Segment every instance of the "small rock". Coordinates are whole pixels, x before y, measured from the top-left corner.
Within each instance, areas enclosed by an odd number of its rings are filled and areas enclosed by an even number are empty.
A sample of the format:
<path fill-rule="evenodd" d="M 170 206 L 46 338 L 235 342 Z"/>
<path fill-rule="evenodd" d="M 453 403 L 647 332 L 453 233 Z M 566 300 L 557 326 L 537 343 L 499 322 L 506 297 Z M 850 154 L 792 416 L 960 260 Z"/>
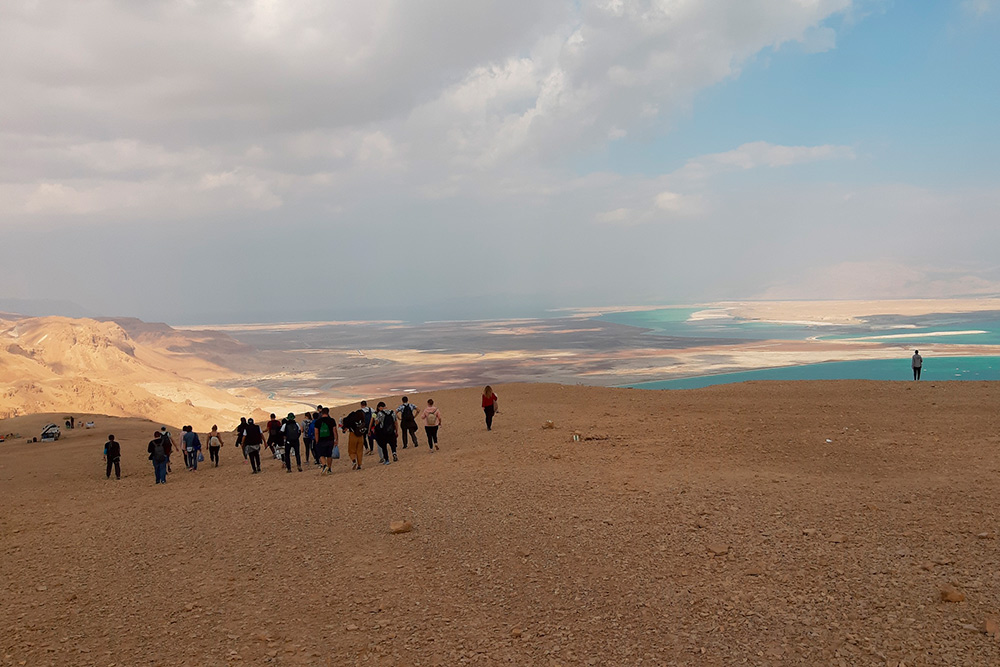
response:
<path fill-rule="evenodd" d="M 955 586 L 948 585 L 941 587 L 940 592 L 941 600 L 947 602 L 954 602 L 956 603 L 965 601 L 965 595 L 954 587 Z"/>
<path fill-rule="evenodd" d="M 514 638 L 520 638 L 523 632 L 520 627 L 516 627 L 511 630 L 511 637 Z"/>
<path fill-rule="evenodd" d="M 817 529 L 813 528 L 807 528 L 802 530 L 802 534 L 806 536 L 813 536 L 817 534 Z"/>
<path fill-rule="evenodd" d="M 408 521 L 395 521 L 390 523 L 390 532 L 393 534 L 397 534 L 410 532 L 412 529 L 412 524 Z"/>
<path fill-rule="evenodd" d="M 764 572 L 764 568 L 759 565 L 753 565 L 748 567 L 745 573 L 748 576 L 752 576 L 756 577 L 758 576 L 762 576 Z"/>
<path fill-rule="evenodd" d="M 992 533 L 987 532 L 983 532 L 976 535 L 977 539 L 992 539 L 993 537 Z"/>
<path fill-rule="evenodd" d="M 721 543 L 716 543 L 708 545 L 707 550 L 715 556 L 723 556 L 728 554 L 730 549 L 729 545 Z"/>
<path fill-rule="evenodd" d="M 346 630 L 351 632 L 356 631 L 359 629 L 359 625 L 358 627 L 357 625 L 352 623 L 353 624 L 350 624 L 346 625 Z"/>
<path fill-rule="evenodd" d="M 554 427 L 554 423 L 552 420 L 548 420 L 543 423 L 542 428 L 545 429 L 553 429 Z"/>
<path fill-rule="evenodd" d="M 839 534 L 834 534 L 836 535 L 831 536 L 828 541 L 832 543 L 842 543 L 846 541 L 846 539 L 843 535 Z"/>
<path fill-rule="evenodd" d="M 920 566 L 922 570 L 928 571 L 932 571 L 935 566 L 934 562 L 929 561 L 923 562 Z"/>
<path fill-rule="evenodd" d="M 1000 638 L 1000 619 L 993 617 L 987 617 L 984 622 L 982 631 L 990 637 L 996 639 Z"/>

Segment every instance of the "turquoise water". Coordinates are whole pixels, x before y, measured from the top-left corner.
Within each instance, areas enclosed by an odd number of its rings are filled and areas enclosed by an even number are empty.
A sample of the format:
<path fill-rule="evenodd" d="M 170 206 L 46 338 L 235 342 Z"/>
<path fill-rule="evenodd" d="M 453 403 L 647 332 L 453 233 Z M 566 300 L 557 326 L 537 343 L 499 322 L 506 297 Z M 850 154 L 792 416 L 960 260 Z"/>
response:
<path fill-rule="evenodd" d="M 830 380 L 847 379 L 912 381 L 911 360 L 907 357 L 900 359 L 865 360 L 821 363 L 720 374 L 628 385 L 635 388 L 652 389 L 691 389 L 720 384 L 735 383 L 756 380 Z M 921 381 L 980 380 L 1000 380 L 1000 356 L 969 356 L 965 357 L 943 357 L 925 358 Z"/>
<path fill-rule="evenodd" d="M 866 332 L 838 333 L 820 336 L 820 340 L 851 340 L 868 338 L 878 336 L 872 342 L 887 344 L 899 344 L 916 347 L 934 344 L 1000 345 L 1000 319 L 977 319 L 971 316 L 966 317 L 952 316 L 941 316 L 932 323 L 912 328 L 875 328 Z M 942 333 L 976 331 L 982 333 L 966 333 L 946 335 L 934 335 Z M 887 339 L 883 336 L 894 336 Z"/>
<path fill-rule="evenodd" d="M 701 338 L 727 338 L 741 340 L 802 340 L 815 337 L 821 340 L 850 340 L 874 338 L 873 342 L 916 347 L 934 344 L 1000 345 L 1000 320 L 995 312 L 980 313 L 924 315 L 906 320 L 902 318 L 873 318 L 871 323 L 863 325 L 810 325 L 746 322 L 730 319 L 713 319 L 697 321 L 688 321 L 691 315 L 705 309 L 693 308 L 663 308 L 646 311 L 610 313 L 596 319 L 649 329 L 651 334 L 667 336 Z M 978 331 L 983 333 L 953 334 L 966 331 Z M 939 335 L 950 331 L 953 335 Z"/>
<path fill-rule="evenodd" d="M 649 329 L 651 334 L 658 335 L 689 338 L 726 338 L 740 340 L 800 340 L 825 334 L 829 336 L 858 334 L 854 328 L 838 326 L 810 326 L 756 322 L 746 322 L 730 319 L 716 319 L 688 321 L 691 315 L 705 309 L 701 308 L 664 308 L 646 311 L 609 313 L 595 319 Z"/>

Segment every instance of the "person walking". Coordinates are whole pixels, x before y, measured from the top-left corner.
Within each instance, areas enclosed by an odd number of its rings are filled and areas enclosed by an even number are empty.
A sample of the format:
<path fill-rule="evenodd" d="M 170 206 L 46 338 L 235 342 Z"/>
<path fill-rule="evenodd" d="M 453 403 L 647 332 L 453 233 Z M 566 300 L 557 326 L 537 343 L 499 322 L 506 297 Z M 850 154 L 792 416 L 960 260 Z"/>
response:
<path fill-rule="evenodd" d="M 414 448 L 419 446 L 417 435 L 418 426 L 416 421 L 418 409 L 408 402 L 408 396 L 403 396 L 401 405 L 396 408 L 396 412 L 399 416 L 399 426 L 402 433 L 402 448 L 406 450 L 407 446 L 408 436 L 412 439 Z"/>
<path fill-rule="evenodd" d="M 320 409 L 320 415 L 315 424 L 315 435 L 317 443 L 317 453 L 321 462 L 321 474 L 332 475 L 332 463 L 335 451 L 339 455 L 337 423 L 329 414 L 329 407 Z"/>
<path fill-rule="evenodd" d="M 214 464 L 214 467 L 219 467 L 220 459 L 220 450 L 224 444 L 221 435 L 218 429 L 217 425 L 213 425 L 211 431 L 206 435 L 210 453 L 210 462 Z"/>
<path fill-rule="evenodd" d="M 314 431 L 311 427 L 312 417 L 310 412 L 304 413 L 302 431 L 302 443 L 304 456 L 306 465 L 310 464 L 309 463 L 313 445 L 313 435 Z"/>
<path fill-rule="evenodd" d="M 438 430 L 442 422 L 440 410 L 434 406 L 434 399 L 428 399 L 426 408 L 422 411 L 421 416 L 425 423 L 425 432 L 427 439 L 429 448 L 432 453 L 438 450 Z"/>
<path fill-rule="evenodd" d="M 244 447 L 252 468 L 252 474 L 258 474 L 261 470 L 261 465 L 260 452 L 264 439 L 260 428 L 252 418 L 248 420 L 244 438 Z"/>
<path fill-rule="evenodd" d="M 348 434 L 348 452 L 352 462 L 352 470 L 361 470 L 364 452 L 364 436 L 365 430 L 363 413 L 359 408 L 345 416 L 343 420 L 343 428 Z"/>
<path fill-rule="evenodd" d="M 147 449 L 149 455 L 149 459 L 154 466 L 155 484 L 165 484 L 166 482 L 168 459 L 165 442 L 163 435 L 160 431 L 155 431 L 153 439 L 149 443 Z"/>
<path fill-rule="evenodd" d="M 202 445 L 198 436 L 193 430 L 193 426 L 187 425 L 182 428 L 183 436 L 182 434 L 183 447 L 187 464 L 190 471 L 197 471 L 198 458 L 201 453 Z"/>
<path fill-rule="evenodd" d="M 374 453 L 375 445 L 374 438 L 372 434 L 372 430 L 373 410 L 368 406 L 367 401 L 362 400 L 360 404 L 360 410 L 363 415 L 364 434 L 363 438 L 365 453 L 370 454 Z"/>
<path fill-rule="evenodd" d="M 911 365 L 913 373 L 913 377 L 914 381 L 919 381 L 920 379 L 922 367 L 922 358 L 920 354 L 919 355 L 919 350 L 915 350 L 911 358 Z"/>
<path fill-rule="evenodd" d="M 272 413 L 269 420 L 266 425 L 265 429 L 267 432 L 267 446 L 271 453 L 273 458 L 277 458 L 276 448 L 281 445 L 282 441 L 281 429 L 282 423 L 276 419 L 276 415 Z"/>
<path fill-rule="evenodd" d="M 492 430 L 493 417 L 498 411 L 497 404 L 498 398 L 491 386 L 487 385 L 484 389 L 482 396 L 482 405 L 485 415 L 486 426 L 488 431 Z"/>
<path fill-rule="evenodd" d="M 166 454 L 166 472 L 171 474 L 172 470 L 170 460 L 173 449 L 173 442 L 170 434 L 166 426 L 162 426 L 160 432 Z"/>
<path fill-rule="evenodd" d="M 294 452 L 298 471 L 302 473 L 302 468 L 300 456 L 300 443 L 301 429 L 298 423 L 296 422 L 294 413 L 289 413 L 282 428 L 282 433 L 284 437 L 284 461 L 287 473 L 291 473 L 291 455 L 293 450 Z"/>
<path fill-rule="evenodd" d="M 391 463 L 388 457 L 388 449 L 392 448 L 392 461 L 398 461 L 397 454 L 397 437 L 398 433 L 395 415 L 392 410 L 387 410 L 385 402 L 379 402 L 377 408 L 374 419 L 374 435 L 379 448 L 383 464 L 387 465 Z"/>
<path fill-rule="evenodd" d="M 116 474 L 116 479 L 121 480 L 120 458 L 121 454 L 120 443 L 116 440 L 114 435 L 108 435 L 108 441 L 105 446 L 104 455 L 106 463 L 106 478 L 110 481 L 111 472 L 113 466 Z"/>
<path fill-rule="evenodd" d="M 243 418 L 241 418 L 241 423 L 237 426 L 236 431 L 237 435 L 235 445 L 241 449 L 245 462 L 249 459 L 244 445 L 244 441 L 247 424 L 247 418 Z"/>

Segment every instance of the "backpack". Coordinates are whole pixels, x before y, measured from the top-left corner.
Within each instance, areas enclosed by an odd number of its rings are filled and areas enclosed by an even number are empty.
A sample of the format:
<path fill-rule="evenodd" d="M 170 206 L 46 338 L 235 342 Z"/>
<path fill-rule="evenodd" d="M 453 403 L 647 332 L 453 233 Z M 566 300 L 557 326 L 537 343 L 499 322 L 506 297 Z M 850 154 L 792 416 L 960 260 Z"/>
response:
<path fill-rule="evenodd" d="M 155 441 L 154 442 L 152 457 L 153 462 L 158 464 L 166 461 L 166 456 L 164 444 L 162 439 Z"/>
<path fill-rule="evenodd" d="M 438 425 L 439 417 L 438 413 L 436 409 L 432 410 L 428 410 L 426 413 L 426 422 L 428 427 L 433 427 Z"/>
<path fill-rule="evenodd" d="M 378 435 L 382 437 L 389 438 L 395 436 L 394 419 L 393 413 L 387 411 L 379 413 L 377 417 L 377 427 Z"/>
<path fill-rule="evenodd" d="M 323 420 L 319 422 L 317 430 L 317 437 L 322 440 L 331 439 L 333 436 L 333 432 L 329 424 L 329 420 Z"/>
<path fill-rule="evenodd" d="M 291 421 L 286 423 L 285 431 L 285 435 L 286 439 L 291 441 L 298 440 L 301 434 L 301 430 L 296 421 Z"/>
<path fill-rule="evenodd" d="M 407 403 L 403 405 L 401 413 L 401 422 L 408 423 L 415 423 L 415 419 L 414 412 L 412 404 Z"/>

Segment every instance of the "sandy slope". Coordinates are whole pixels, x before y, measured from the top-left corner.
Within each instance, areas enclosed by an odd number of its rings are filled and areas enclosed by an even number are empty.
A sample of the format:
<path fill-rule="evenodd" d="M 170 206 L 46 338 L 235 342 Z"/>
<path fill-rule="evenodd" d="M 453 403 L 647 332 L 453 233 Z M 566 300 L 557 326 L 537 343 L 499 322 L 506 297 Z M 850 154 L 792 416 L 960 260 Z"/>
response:
<path fill-rule="evenodd" d="M 484 431 L 475 389 L 436 393 L 445 418 L 440 452 L 401 450 L 400 463 L 352 472 L 344 460 L 332 477 L 282 472 L 273 461 L 254 477 L 232 446 L 224 450 L 223 467 L 191 473 L 176 469 L 166 487 L 155 487 L 143 448 L 153 424 L 134 420 L 98 420 L 100 433 L 75 431 L 58 444 L 0 444 L 0 533 L 3 541 L 0 652 L 4 664 L 117 665 L 352 665 L 502 664 L 793 665 L 987 665 L 1000 663 L 1000 643 L 975 629 L 1000 608 L 997 542 L 997 386 L 991 383 L 832 383 L 752 383 L 685 392 L 656 392 L 548 385 L 510 385 L 499 388 L 503 411 L 492 434 Z M 105 481 L 99 451 L 109 428 L 125 442 L 125 480 Z M 0 431 L 37 429 L 42 416 L 0 421 Z M 962 603 L 941 602 L 939 587 L 952 582 L 967 596 Z M 391 536 L 389 522 L 411 519 L 414 532 Z M 608 439 L 571 443 L 571 429 Z"/>

